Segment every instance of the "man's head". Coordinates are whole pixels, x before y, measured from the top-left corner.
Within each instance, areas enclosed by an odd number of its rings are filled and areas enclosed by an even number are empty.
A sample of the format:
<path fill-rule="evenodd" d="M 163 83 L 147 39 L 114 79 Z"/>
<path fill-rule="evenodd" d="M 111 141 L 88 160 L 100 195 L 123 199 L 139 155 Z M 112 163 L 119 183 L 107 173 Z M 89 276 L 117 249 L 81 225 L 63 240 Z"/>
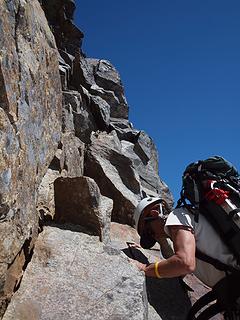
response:
<path fill-rule="evenodd" d="M 155 244 L 157 240 L 165 235 L 164 230 L 163 230 L 166 218 L 169 212 L 168 207 L 166 203 L 163 199 L 159 198 L 147 197 L 140 201 L 134 212 L 134 217 L 135 225 L 134 225 L 140 236 L 140 243 L 143 248 L 151 248 Z"/>

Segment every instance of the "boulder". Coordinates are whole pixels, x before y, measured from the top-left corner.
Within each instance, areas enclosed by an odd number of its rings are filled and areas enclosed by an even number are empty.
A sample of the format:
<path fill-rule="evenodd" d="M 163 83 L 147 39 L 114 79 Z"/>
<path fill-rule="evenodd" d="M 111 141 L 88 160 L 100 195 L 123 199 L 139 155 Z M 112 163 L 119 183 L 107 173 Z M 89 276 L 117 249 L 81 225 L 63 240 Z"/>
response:
<path fill-rule="evenodd" d="M 98 187 L 94 180 L 88 177 L 69 178 L 59 178 L 54 182 L 55 196 L 55 203 L 56 213 L 54 219 L 55 222 L 63 224 L 67 223 L 79 225 L 83 226 L 92 233 L 99 236 L 101 240 L 107 243 L 110 235 L 110 228 L 111 214 L 113 205 L 113 201 L 106 197 L 102 196 Z"/>
<path fill-rule="evenodd" d="M 120 251 L 99 242 L 97 237 L 90 237 L 89 235 L 46 226 L 37 241 L 33 257 L 26 270 L 20 288 L 13 297 L 2 320 L 11 320 L 22 319 L 29 320 L 36 319 L 40 320 L 55 319 L 61 320 L 96 319 L 103 320 L 110 319 L 147 320 L 147 302 L 144 283 L 144 276 L 133 266 L 127 260 Z"/>
<path fill-rule="evenodd" d="M 131 224 L 133 223 L 132 218 L 133 212 L 140 198 L 140 194 L 141 190 L 139 178 L 133 167 L 131 159 L 130 159 L 122 153 L 121 144 L 117 136 L 116 132 L 112 131 L 110 134 L 104 133 L 105 132 L 92 134 L 91 139 L 91 143 L 87 149 L 85 161 L 85 168 L 84 175 L 88 176 L 94 179 L 100 188 L 102 194 L 114 200 L 114 204 L 112 218 L 114 221 Z"/>

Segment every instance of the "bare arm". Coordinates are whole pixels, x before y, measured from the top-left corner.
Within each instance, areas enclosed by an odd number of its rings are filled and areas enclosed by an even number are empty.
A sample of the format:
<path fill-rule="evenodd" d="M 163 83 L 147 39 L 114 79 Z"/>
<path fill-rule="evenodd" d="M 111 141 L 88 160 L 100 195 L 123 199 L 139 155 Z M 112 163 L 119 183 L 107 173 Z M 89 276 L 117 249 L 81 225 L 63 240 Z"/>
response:
<path fill-rule="evenodd" d="M 195 238 L 193 232 L 188 228 L 181 226 L 173 226 L 169 228 L 170 232 L 172 241 L 173 241 L 175 254 L 169 258 L 165 260 L 160 261 L 158 265 L 158 272 L 162 278 L 168 278 L 181 276 L 185 275 L 194 271 L 195 267 Z M 141 269 L 145 271 L 146 276 L 152 277 L 156 277 L 154 268 L 154 264 L 150 264 L 149 266 L 143 266 Z"/>

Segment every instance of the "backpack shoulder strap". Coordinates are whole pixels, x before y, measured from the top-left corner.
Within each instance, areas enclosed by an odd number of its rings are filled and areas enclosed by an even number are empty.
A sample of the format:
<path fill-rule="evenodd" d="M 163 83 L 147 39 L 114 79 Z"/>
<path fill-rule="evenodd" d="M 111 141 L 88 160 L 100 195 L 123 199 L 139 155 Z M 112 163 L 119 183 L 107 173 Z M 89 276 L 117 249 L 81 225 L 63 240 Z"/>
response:
<path fill-rule="evenodd" d="M 237 313 L 238 317 L 235 319 L 239 319 L 239 310 L 236 306 L 236 302 L 240 295 L 239 280 L 240 282 L 240 271 L 236 271 L 226 276 L 220 280 L 213 286 L 212 290 L 207 293 L 198 299 L 193 305 L 190 310 L 188 315 L 187 320 L 206 320 L 211 318 L 220 312 L 224 311 L 229 315 Z M 196 315 L 200 310 L 207 306 L 200 314 L 196 317 Z M 207 305 L 215 300 L 217 301 L 209 306 Z M 233 319 L 232 317 L 228 319 Z"/>
<path fill-rule="evenodd" d="M 193 305 L 189 311 L 187 318 L 187 320 L 196 320 L 194 319 L 201 320 L 205 320 L 209 319 L 220 312 L 224 310 L 218 302 L 212 304 L 202 312 L 196 318 L 196 315 L 202 308 L 206 306 L 217 298 L 215 292 L 211 290 L 211 291 L 207 293 L 198 299 Z"/>
<path fill-rule="evenodd" d="M 203 253 L 199 250 L 196 247 L 196 251 L 195 255 L 198 259 L 208 263 L 212 265 L 217 269 L 221 271 L 223 271 L 227 273 L 231 272 L 235 272 L 237 270 L 234 267 L 227 265 L 218 260 L 207 255 Z"/>
<path fill-rule="evenodd" d="M 199 210 L 195 210 L 193 205 L 187 203 L 184 196 L 180 196 L 182 197 L 178 200 L 176 207 L 176 208 L 185 207 L 190 213 L 194 215 L 194 220 L 197 224 L 199 220 Z"/>

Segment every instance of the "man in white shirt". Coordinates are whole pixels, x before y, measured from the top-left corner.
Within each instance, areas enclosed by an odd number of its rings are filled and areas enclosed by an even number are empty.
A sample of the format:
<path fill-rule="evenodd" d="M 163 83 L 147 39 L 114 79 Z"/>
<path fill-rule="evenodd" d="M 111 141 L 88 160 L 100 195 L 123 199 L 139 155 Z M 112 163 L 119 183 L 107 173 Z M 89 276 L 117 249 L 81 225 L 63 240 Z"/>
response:
<path fill-rule="evenodd" d="M 194 215 L 183 207 L 175 209 L 168 215 L 164 215 L 164 208 L 166 204 L 161 198 L 145 198 L 139 204 L 135 211 L 134 218 L 136 228 L 141 238 L 140 243 L 143 248 L 150 248 L 163 237 L 170 237 L 173 243 L 174 249 L 174 255 L 167 259 L 159 261 L 153 264 L 148 265 L 139 263 L 137 265 L 140 270 L 144 271 L 146 276 L 161 278 L 167 278 L 183 276 L 190 273 L 194 273 L 199 279 L 209 286 L 212 287 L 227 275 L 225 272 L 218 269 L 211 264 L 203 261 L 195 257 L 196 252 L 196 248 L 204 254 L 219 261 L 223 264 L 235 269 L 240 269 L 235 258 L 216 232 L 204 217 L 200 214 L 198 224 L 194 220 Z"/>

